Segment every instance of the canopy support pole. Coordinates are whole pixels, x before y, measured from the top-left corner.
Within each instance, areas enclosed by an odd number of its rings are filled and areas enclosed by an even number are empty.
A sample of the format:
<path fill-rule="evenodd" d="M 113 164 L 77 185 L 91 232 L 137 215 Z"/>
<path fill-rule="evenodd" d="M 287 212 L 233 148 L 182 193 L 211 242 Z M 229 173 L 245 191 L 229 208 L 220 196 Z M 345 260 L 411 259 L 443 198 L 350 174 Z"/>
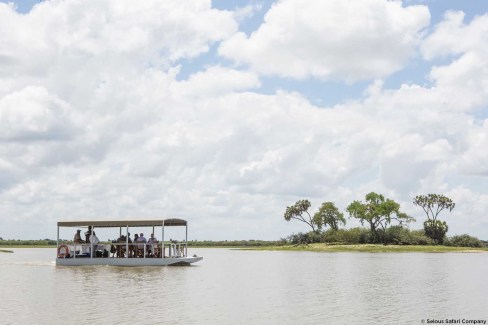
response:
<path fill-rule="evenodd" d="M 165 254 L 165 245 L 164 230 L 164 221 L 163 219 L 162 230 L 162 251 L 161 255 L 163 255 L 160 257 L 164 258 Z"/>

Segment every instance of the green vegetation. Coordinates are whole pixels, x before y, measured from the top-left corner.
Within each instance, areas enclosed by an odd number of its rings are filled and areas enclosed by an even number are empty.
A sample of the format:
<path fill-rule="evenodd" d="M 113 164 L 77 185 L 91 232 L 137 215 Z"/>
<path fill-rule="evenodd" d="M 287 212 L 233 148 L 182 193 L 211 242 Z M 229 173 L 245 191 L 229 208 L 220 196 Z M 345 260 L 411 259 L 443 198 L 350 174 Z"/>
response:
<path fill-rule="evenodd" d="M 444 245 L 448 246 L 465 247 L 481 247 L 486 246 L 486 243 L 484 243 L 477 238 L 475 237 L 470 236 L 466 234 L 455 236 L 454 236 L 445 240 Z"/>
<path fill-rule="evenodd" d="M 314 215 L 314 219 L 318 224 L 319 230 L 323 227 L 329 226 L 331 229 L 338 230 L 341 223 L 344 227 L 346 223 L 344 216 L 338 209 L 333 202 L 324 202 L 317 213 Z"/>
<path fill-rule="evenodd" d="M 47 239 L 33 240 L 19 240 L 21 239 L 15 240 L 11 239 L 7 240 L 0 239 L 0 247 L 55 247 L 56 245 L 56 240 Z"/>
<path fill-rule="evenodd" d="M 426 220 L 424 223 L 424 231 L 426 235 L 430 238 L 434 240 L 434 242 L 439 244 L 443 244 L 446 235 L 448 231 L 448 226 L 446 222 L 445 221 L 435 220 L 436 221 L 430 220 Z"/>
<path fill-rule="evenodd" d="M 286 244 L 286 242 L 282 240 L 276 241 L 251 240 L 240 240 L 208 241 L 200 241 L 195 240 L 187 242 L 189 247 L 248 247 L 259 247 L 278 246 L 282 246 Z"/>
<path fill-rule="evenodd" d="M 365 196 L 365 203 L 358 201 L 352 202 L 346 209 L 352 218 L 359 219 L 361 225 L 368 224 L 370 228 L 372 242 L 383 242 L 385 245 L 389 243 L 387 235 L 387 230 L 390 223 L 396 220 L 401 225 L 403 222 L 408 223 L 415 220 L 404 213 L 400 212 L 400 205 L 391 199 L 386 199 L 383 195 L 372 192 Z"/>
<path fill-rule="evenodd" d="M 339 229 L 340 225 L 344 226 L 346 222 L 343 215 L 332 202 L 325 202 L 312 219 L 308 210 L 312 204 L 307 200 L 299 200 L 292 206 L 287 208 L 284 215 L 286 222 L 295 219 L 306 223 L 312 228 L 312 232 L 293 234 L 281 240 L 286 244 L 292 246 L 316 244 L 353 245 L 377 244 L 390 245 L 443 245 L 449 247 L 472 247 L 476 248 L 488 246 L 477 238 L 467 235 L 447 237 L 448 226 L 446 222 L 438 220 L 439 213 L 444 210 L 452 211 L 456 204 L 447 196 L 435 194 L 421 195 L 414 197 L 413 204 L 422 207 L 427 217 L 423 230 L 409 230 L 406 225 L 417 220 L 400 211 L 398 203 L 379 194 L 372 192 L 365 196 L 365 201 L 353 201 L 346 209 L 349 214 L 349 218 L 357 219 L 363 225 L 367 225 L 369 229 L 359 227 L 348 229 Z M 329 225 L 329 229 L 322 229 Z M 398 224 L 392 225 L 393 221 Z"/>
<path fill-rule="evenodd" d="M 376 238 L 372 236 L 371 231 L 366 228 L 356 227 L 349 229 L 342 229 L 336 230 L 330 229 L 321 233 L 314 232 L 293 234 L 281 240 L 283 242 L 290 246 L 307 245 L 318 243 L 322 243 L 330 245 L 347 245 L 370 244 L 377 244 Z M 436 245 L 436 242 L 425 234 L 423 230 L 411 230 L 402 226 L 393 226 L 386 229 L 380 236 L 386 240 L 390 245 L 399 245 L 403 246 L 408 245 Z M 460 236 L 446 237 L 443 245 L 453 247 L 488 247 L 488 243 L 483 242 L 476 238 L 468 235 L 462 235 Z"/>
<path fill-rule="evenodd" d="M 337 245 L 321 243 L 313 243 L 315 244 L 294 246 L 293 245 L 279 246 L 268 246 L 252 248 L 254 250 L 268 250 L 291 251 L 331 252 L 365 252 L 378 253 L 413 252 L 434 253 L 457 252 L 488 252 L 488 247 L 475 248 L 443 246 L 441 245 L 390 245 L 386 246 L 382 244 Z"/>
<path fill-rule="evenodd" d="M 337 208 L 333 202 L 324 202 L 318 211 L 312 217 L 308 211 L 311 205 L 310 200 L 299 200 L 292 206 L 288 206 L 284 214 L 284 220 L 289 221 L 295 219 L 305 223 L 311 227 L 313 232 L 320 232 L 321 229 L 327 226 L 333 229 L 339 229 L 339 224 L 345 225 L 346 221 L 343 215 Z"/>
<path fill-rule="evenodd" d="M 312 217 L 308 211 L 311 205 L 310 200 L 299 200 L 292 206 L 288 206 L 285 212 L 284 217 L 286 221 L 290 221 L 291 219 L 295 219 L 305 223 L 311 227 L 313 232 L 317 231 L 316 228 L 318 228 L 320 223 L 316 219 Z"/>
<path fill-rule="evenodd" d="M 442 222 L 439 220 L 437 220 L 439 213 L 445 209 L 447 209 L 451 212 L 455 208 L 455 203 L 449 198 L 443 195 L 434 194 L 430 194 L 426 195 L 420 195 L 415 197 L 413 203 L 418 206 L 422 207 L 428 219 L 424 223 L 424 228 L 426 235 L 433 239 L 437 243 L 442 244 L 444 240 L 445 234 L 447 233 L 448 229 L 446 222 Z"/>

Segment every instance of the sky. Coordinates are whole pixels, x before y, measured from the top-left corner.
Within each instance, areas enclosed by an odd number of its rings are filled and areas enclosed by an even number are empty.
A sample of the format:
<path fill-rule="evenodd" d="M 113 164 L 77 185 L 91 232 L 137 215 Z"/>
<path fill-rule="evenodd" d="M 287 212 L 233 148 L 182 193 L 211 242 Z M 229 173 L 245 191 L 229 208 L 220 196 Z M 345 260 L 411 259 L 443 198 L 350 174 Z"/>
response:
<path fill-rule="evenodd" d="M 208 240 L 254 239 L 275 240 L 309 229 L 306 224 L 282 218 L 286 207 L 301 199 L 310 199 L 312 215 L 325 201 L 332 201 L 347 216 L 345 209 L 353 200 L 364 200 L 366 193 L 377 192 L 401 204 L 401 210 L 418 220 L 408 227 L 421 230 L 425 213 L 411 202 L 416 195 L 435 193 L 446 195 L 456 203 L 455 210 L 439 215 L 449 226 L 448 235 L 469 234 L 488 241 L 488 1 L 427 0 L 231 1 L 222 0 L 134 1 L 76 0 L 26 1 L 0 1 L 0 237 L 29 239 L 56 238 L 56 221 L 87 220 L 184 218 L 189 221 L 189 239 Z M 360 225 L 348 218 L 346 228 Z"/>

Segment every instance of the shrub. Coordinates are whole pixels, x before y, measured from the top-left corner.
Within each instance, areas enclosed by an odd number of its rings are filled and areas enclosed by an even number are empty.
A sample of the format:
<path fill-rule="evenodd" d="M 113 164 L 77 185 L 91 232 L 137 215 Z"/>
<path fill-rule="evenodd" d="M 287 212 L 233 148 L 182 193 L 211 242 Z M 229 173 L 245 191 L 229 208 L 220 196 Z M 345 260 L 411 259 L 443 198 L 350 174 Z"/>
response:
<path fill-rule="evenodd" d="M 434 240 L 425 235 L 425 232 L 422 230 L 414 230 L 410 231 L 410 244 L 413 245 L 433 245 L 435 244 Z"/>
<path fill-rule="evenodd" d="M 445 241 L 445 245 L 449 246 L 464 247 L 482 247 L 481 242 L 478 238 L 470 236 L 466 234 L 462 234 L 464 235 L 460 235 L 454 236 L 450 238 Z"/>
<path fill-rule="evenodd" d="M 387 228 L 384 235 L 387 243 L 395 244 L 400 245 L 411 244 L 410 231 L 407 229 L 401 226 L 392 226 L 388 228 Z"/>
<path fill-rule="evenodd" d="M 431 238 L 437 243 L 442 244 L 446 234 L 448 230 L 448 227 L 445 221 L 441 221 L 437 220 L 435 222 L 429 219 L 424 222 L 424 230 L 426 235 Z"/>
<path fill-rule="evenodd" d="M 326 243 L 340 242 L 342 241 L 338 239 L 342 236 L 338 235 L 346 230 L 342 229 L 336 230 L 332 229 L 328 229 L 328 230 L 324 232 L 323 237 L 323 241 Z"/>
<path fill-rule="evenodd" d="M 293 234 L 288 237 L 288 241 L 294 245 L 307 244 L 321 242 L 322 238 L 321 234 L 312 231 L 308 233 L 301 233 Z"/>
<path fill-rule="evenodd" d="M 425 235 L 424 231 L 420 230 L 410 230 L 401 226 L 392 226 L 386 230 L 386 234 L 387 242 L 392 244 L 403 245 L 432 245 L 435 243 L 433 239 L 430 238 Z"/>
<path fill-rule="evenodd" d="M 334 243 L 332 242 L 341 243 L 355 244 L 366 243 L 371 243 L 371 235 L 369 230 L 364 228 L 356 227 L 357 228 L 345 229 L 341 229 L 337 230 L 331 229 L 327 230 L 323 235 L 323 241 L 329 243 Z"/>
<path fill-rule="evenodd" d="M 322 233 L 312 231 L 308 233 L 308 235 L 310 243 L 318 243 L 323 242 L 323 237 Z"/>

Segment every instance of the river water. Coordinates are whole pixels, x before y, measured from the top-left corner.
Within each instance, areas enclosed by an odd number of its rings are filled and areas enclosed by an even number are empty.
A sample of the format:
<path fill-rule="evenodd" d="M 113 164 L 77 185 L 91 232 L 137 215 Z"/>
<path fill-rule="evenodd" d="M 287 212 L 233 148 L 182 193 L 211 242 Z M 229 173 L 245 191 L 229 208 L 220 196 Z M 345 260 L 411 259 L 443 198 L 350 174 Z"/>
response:
<path fill-rule="evenodd" d="M 55 249 L 14 249 L 14 254 L 0 253 L 0 324 L 255 324 L 421 324 L 436 320 L 488 320 L 488 253 L 333 253 L 246 251 L 226 249 L 189 249 L 189 254 L 203 256 L 203 260 L 189 267 L 61 267 L 54 264 Z"/>

